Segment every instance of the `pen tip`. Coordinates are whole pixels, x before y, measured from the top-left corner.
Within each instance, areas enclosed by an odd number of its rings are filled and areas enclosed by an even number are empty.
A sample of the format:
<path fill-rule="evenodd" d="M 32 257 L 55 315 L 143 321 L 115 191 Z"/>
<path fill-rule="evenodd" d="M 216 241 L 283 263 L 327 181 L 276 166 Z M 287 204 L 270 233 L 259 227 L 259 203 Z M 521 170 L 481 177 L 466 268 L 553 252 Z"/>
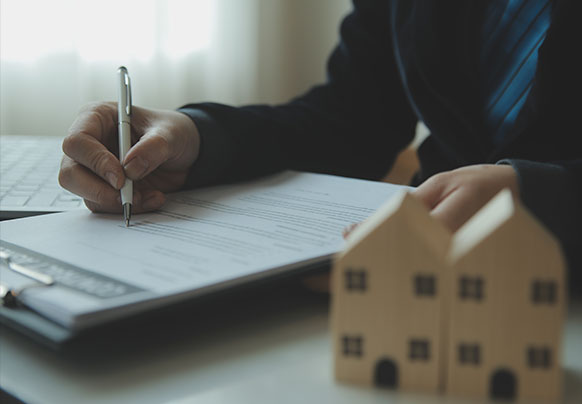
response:
<path fill-rule="evenodd" d="M 131 215 L 131 204 L 129 203 L 125 203 L 123 206 L 123 218 L 125 222 L 125 226 L 128 227 L 129 227 Z"/>

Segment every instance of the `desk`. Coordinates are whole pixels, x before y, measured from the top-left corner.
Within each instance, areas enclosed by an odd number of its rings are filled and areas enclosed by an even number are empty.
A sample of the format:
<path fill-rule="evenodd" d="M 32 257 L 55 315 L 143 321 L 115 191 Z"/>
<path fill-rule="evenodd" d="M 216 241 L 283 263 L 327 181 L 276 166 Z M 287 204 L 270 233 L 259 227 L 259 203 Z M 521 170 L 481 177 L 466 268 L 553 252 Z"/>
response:
<path fill-rule="evenodd" d="M 62 356 L 7 330 L 0 335 L 0 384 L 5 391 L 29 403 L 199 403 L 419 403 L 468 402 L 464 400 L 411 393 L 400 393 L 338 384 L 333 380 L 327 298 L 302 291 L 294 291 L 261 296 L 254 293 L 256 304 L 249 304 L 246 297 L 241 298 L 230 310 L 224 321 L 202 321 L 197 323 L 195 332 L 158 345 L 153 341 L 143 347 L 109 355 L 97 354 L 82 360 Z M 565 332 L 563 367 L 567 403 L 582 403 L 582 300 L 571 304 Z"/>

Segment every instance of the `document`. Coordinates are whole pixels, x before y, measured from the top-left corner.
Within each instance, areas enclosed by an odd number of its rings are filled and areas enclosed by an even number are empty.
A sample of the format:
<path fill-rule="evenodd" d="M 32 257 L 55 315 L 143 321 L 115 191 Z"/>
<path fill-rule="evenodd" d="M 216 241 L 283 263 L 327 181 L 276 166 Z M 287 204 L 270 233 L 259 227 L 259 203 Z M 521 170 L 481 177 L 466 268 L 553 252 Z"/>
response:
<path fill-rule="evenodd" d="M 29 308 L 71 330 L 80 330 L 127 315 L 243 283 L 328 260 L 343 247 L 342 231 L 346 226 L 363 221 L 396 192 L 407 187 L 327 175 L 288 171 L 254 181 L 170 194 L 162 209 L 151 213 L 136 215 L 130 227 L 126 228 L 119 214 L 96 214 L 86 211 L 75 211 L 2 222 L 0 226 L 0 249 L 10 255 L 11 260 L 52 277 L 56 283 L 48 287 L 29 287 L 31 281 L 2 265 L 1 283 L 23 288 L 20 299 Z"/>

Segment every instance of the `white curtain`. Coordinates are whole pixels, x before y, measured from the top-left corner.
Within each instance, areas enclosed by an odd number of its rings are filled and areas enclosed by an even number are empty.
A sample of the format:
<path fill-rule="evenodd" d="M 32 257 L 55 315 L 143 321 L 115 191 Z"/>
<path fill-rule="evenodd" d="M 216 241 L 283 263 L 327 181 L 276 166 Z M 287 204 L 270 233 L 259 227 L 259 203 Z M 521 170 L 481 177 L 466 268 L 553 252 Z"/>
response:
<path fill-rule="evenodd" d="M 120 65 L 127 66 L 132 79 L 134 104 L 149 107 L 174 109 L 188 102 L 213 101 L 235 104 L 262 102 L 273 103 L 284 101 L 325 78 L 325 60 L 337 41 L 339 23 L 350 7 L 349 0 L 105 0 L 93 1 L 71 0 L 0 0 L 0 134 L 17 134 L 64 135 L 80 107 L 90 101 L 115 100 L 115 70 Z"/>

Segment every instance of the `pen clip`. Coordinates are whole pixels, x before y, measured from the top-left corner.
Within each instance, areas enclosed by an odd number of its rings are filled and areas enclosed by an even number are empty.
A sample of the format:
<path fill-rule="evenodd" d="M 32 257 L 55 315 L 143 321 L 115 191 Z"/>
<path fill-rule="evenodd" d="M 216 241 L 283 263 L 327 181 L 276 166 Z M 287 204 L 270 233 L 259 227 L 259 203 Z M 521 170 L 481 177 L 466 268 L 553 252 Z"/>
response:
<path fill-rule="evenodd" d="M 21 264 L 13 262 L 9 254 L 5 251 L 0 251 L 0 258 L 10 270 L 44 285 L 45 286 L 50 286 L 54 284 L 54 281 L 52 277 L 48 275 Z"/>
<path fill-rule="evenodd" d="M 30 285 L 26 285 L 18 289 L 12 288 L 0 281 L 0 301 L 3 306 L 10 308 L 14 308 L 20 306 L 19 295 L 26 289 L 42 286 L 52 286 L 54 283 L 53 277 L 35 270 L 27 266 L 13 262 L 8 252 L 4 251 L 0 251 L 0 258 L 4 263 L 8 269 L 19 274 L 35 281 L 36 283 Z"/>
<path fill-rule="evenodd" d="M 131 86 L 131 84 L 128 72 L 125 69 L 124 74 L 124 79 L 127 99 L 126 112 L 128 116 L 131 116 L 132 108 Z"/>

